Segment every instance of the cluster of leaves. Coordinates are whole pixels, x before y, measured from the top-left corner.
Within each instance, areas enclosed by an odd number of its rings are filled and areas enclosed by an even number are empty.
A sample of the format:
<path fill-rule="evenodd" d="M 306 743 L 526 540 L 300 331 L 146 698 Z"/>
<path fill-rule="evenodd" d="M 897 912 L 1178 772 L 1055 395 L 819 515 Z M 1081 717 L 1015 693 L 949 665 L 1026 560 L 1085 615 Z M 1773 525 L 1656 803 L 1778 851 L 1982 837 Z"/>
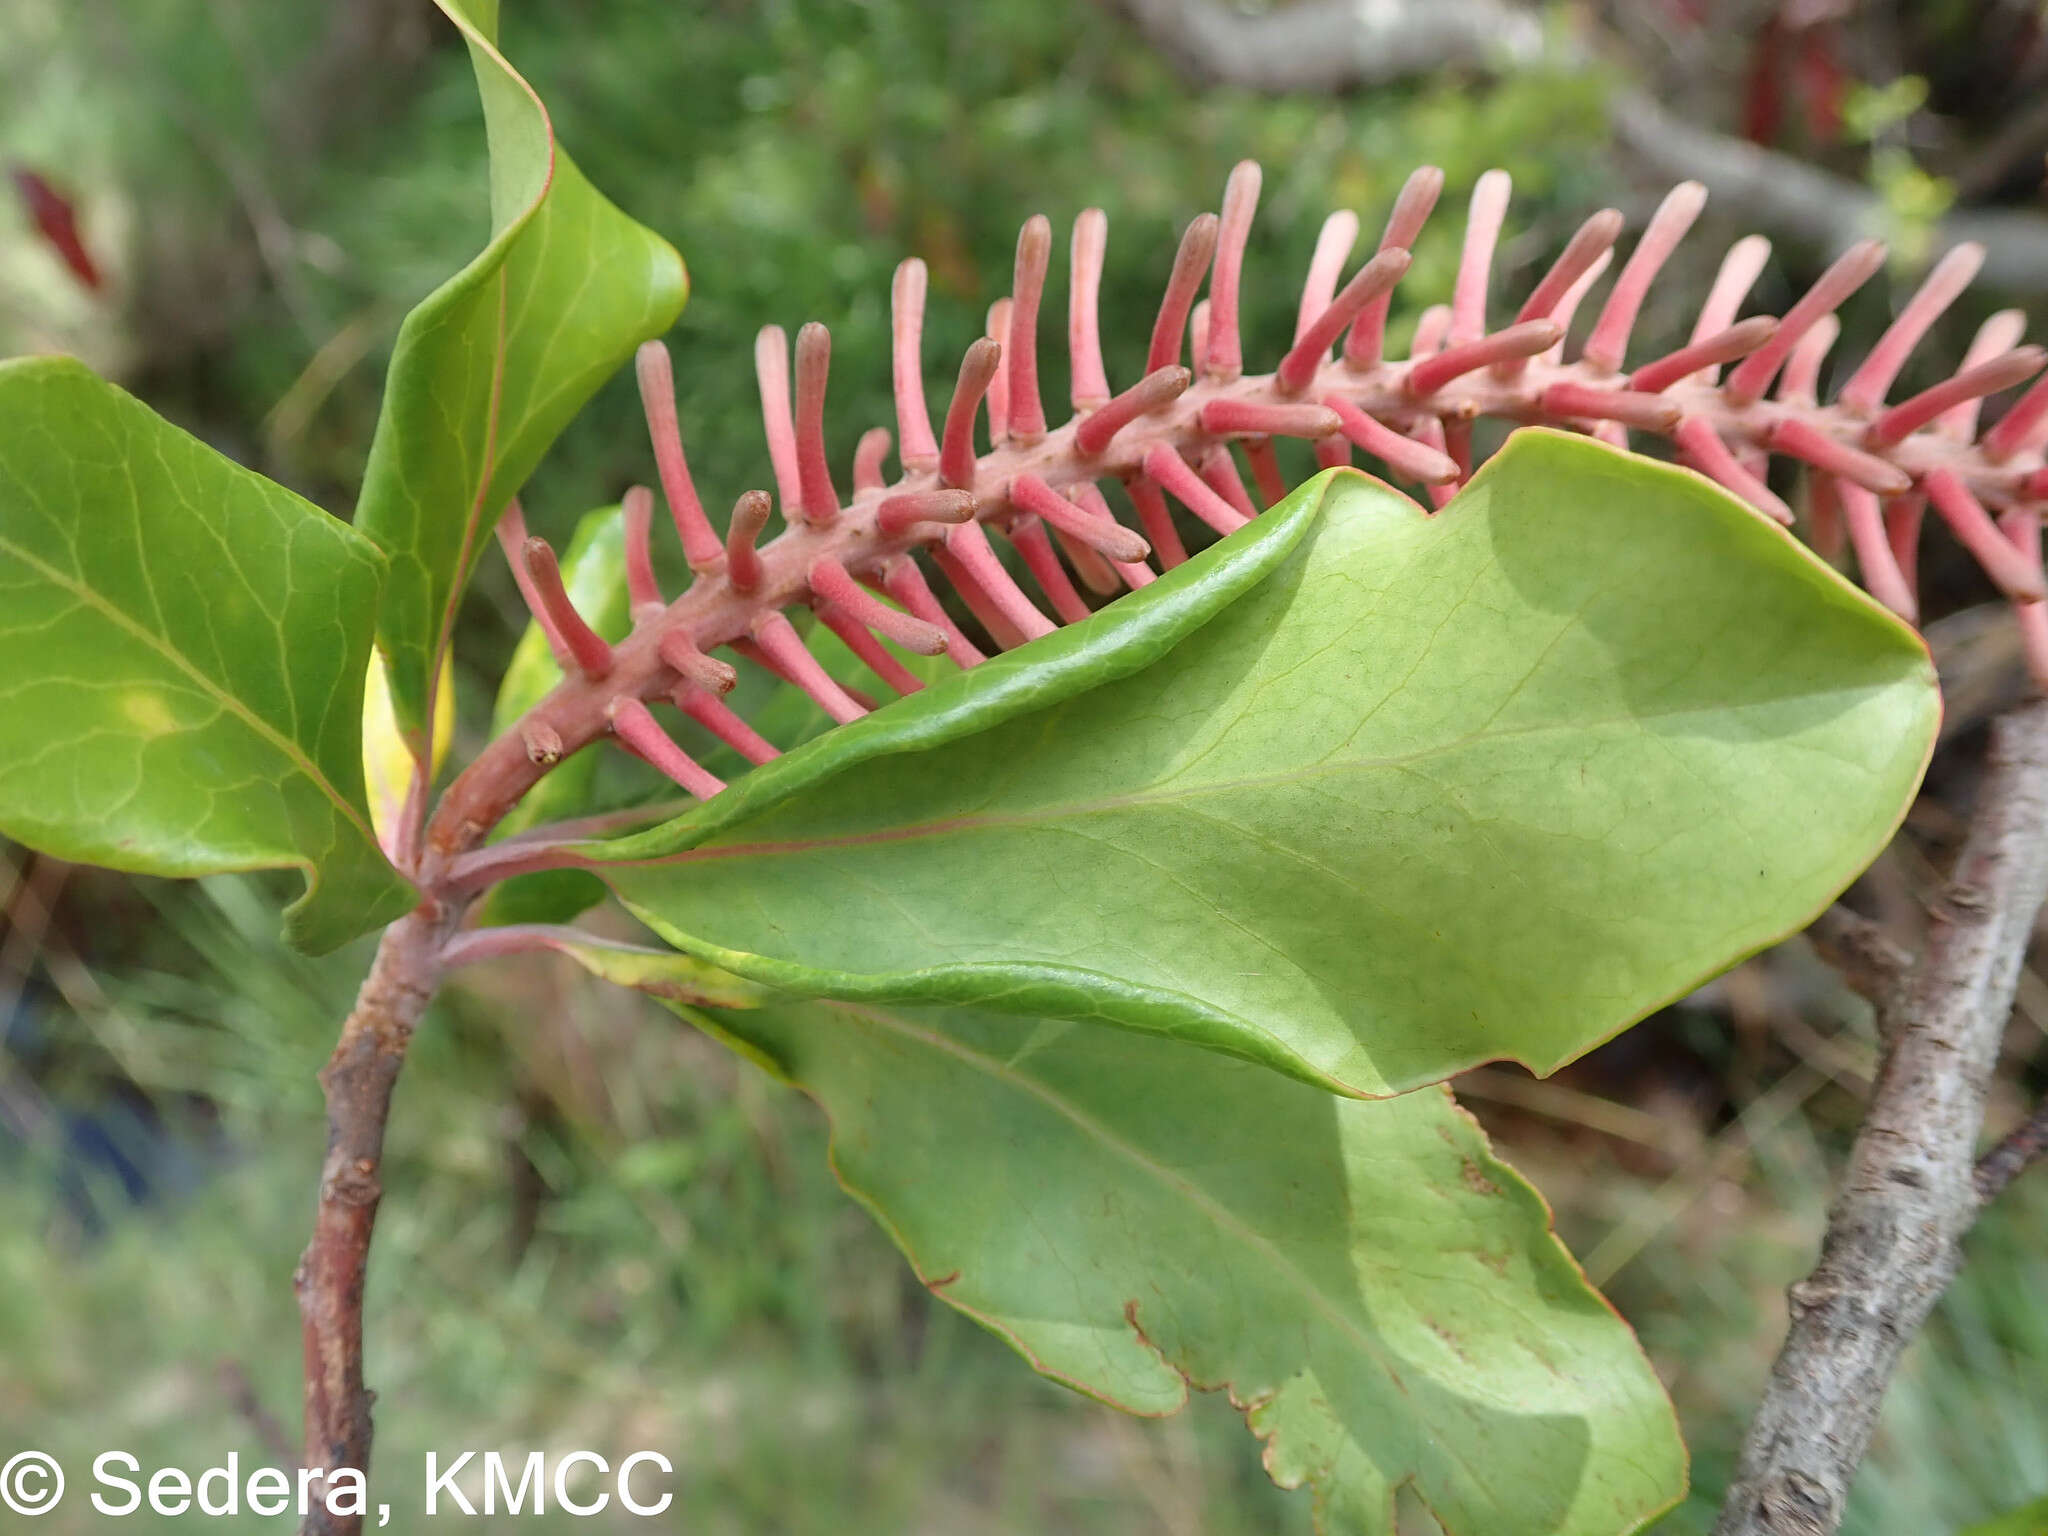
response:
<path fill-rule="evenodd" d="M 939 1295 L 1012 1341 L 1042 1372 L 1137 1413 L 1172 1412 L 1193 1387 L 1228 1388 L 1268 1447 L 1268 1467 L 1346 1529 L 1385 1530 L 1395 1487 L 1410 1483 L 1453 1531 L 1594 1533 L 1630 1529 L 1680 1495 L 1684 1455 L 1655 1374 L 1551 1233 L 1546 1210 L 1436 1083 L 1472 1062 L 1509 1056 L 1546 1071 L 1811 916 L 1867 862 L 1898 822 L 1931 748 L 1937 710 L 1925 653 L 1909 633 L 1788 539 L 1701 480 L 1575 439 L 1525 433 L 1439 516 L 1358 475 L 1321 476 L 1240 532 L 1096 616 L 799 746 L 682 817 L 585 851 L 604 883 L 683 953 L 671 960 L 577 948 L 599 974 L 672 997 L 682 1015 L 818 1098 L 835 1122 L 834 1163 Z M 427 777 L 455 611 L 495 518 L 555 436 L 636 343 L 671 324 L 686 287 L 673 251 L 604 201 L 558 148 L 542 104 L 495 48 L 495 4 L 441 0 L 469 42 L 489 126 L 494 237 L 473 263 L 413 313 L 400 337 L 355 529 L 221 458 L 71 362 L 0 364 L 0 628 L 13 658 L 0 695 L 0 828 L 63 857 L 159 874 L 298 865 L 309 889 L 286 916 L 297 941 L 322 950 L 403 913 L 417 897 L 402 837 L 386 859 L 359 764 L 373 638 L 384 669 L 367 722 L 373 759 L 399 743 Z M 624 577 L 611 513 L 596 516 L 573 562 L 590 613 L 622 620 Z M 503 683 L 503 723 L 554 680 L 544 641 L 531 637 Z M 574 758 L 520 815 L 524 823 L 583 810 L 592 770 Z M 595 886 L 526 886 L 527 912 L 574 910 Z"/>

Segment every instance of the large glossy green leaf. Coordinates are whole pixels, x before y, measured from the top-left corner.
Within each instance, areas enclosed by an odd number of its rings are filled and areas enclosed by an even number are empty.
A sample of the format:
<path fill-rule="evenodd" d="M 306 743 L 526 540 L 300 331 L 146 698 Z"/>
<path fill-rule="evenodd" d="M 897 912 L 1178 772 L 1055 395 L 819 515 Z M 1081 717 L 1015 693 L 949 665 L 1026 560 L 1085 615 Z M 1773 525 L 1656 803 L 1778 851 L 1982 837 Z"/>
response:
<path fill-rule="evenodd" d="M 390 579 L 379 629 L 398 717 L 419 745 L 438 653 L 448 644 L 453 608 L 497 517 L 562 428 L 639 343 L 672 325 L 687 292 L 686 272 L 674 248 L 608 203 L 557 146 L 544 105 L 495 46 L 497 0 L 435 0 L 466 36 L 483 102 L 490 160 L 494 236 L 479 256 L 408 315 L 399 333 L 356 521 L 390 554 Z"/>
<path fill-rule="evenodd" d="M 811 1003 L 701 1019 L 738 1048 L 815 1096 L 833 1120 L 833 1165 L 937 1295 L 999 1333 L 1045 1374 L 1131 1412 L 1171 1414 L 1194 1387 L 1227 1390 L 1268 1445 L 1267 1467 L 1284 1486 L 1312 1485 L 1327 1530 L 1388 1533 L 1394 1486 L 1409 1480 L 1454 1536 L 1619 1536 L 1674 1502 L 1684 1491 L 1685 1459 L 1671 1408 L 1631 1333 L 1587 1284 L 1552 1231 L 1540 1196 L 1492 1156 L 1480 1131 L 1441 1087 L 1375 1102 L 1339 1098 L 1210 1051 L 1090 1025 L 860 1003 Z"/>
<path fill-rule="evenodd" d="M 614 887 L 673 943 L 763 982 L 807 994 L 984 1006 L 1171 1032 L 1349 1091 L 1385 1095 L 1500 1056 L 1547 1071 L 1812 916 L 1869 861 L 1902 817 L 1931 748 L 1939 703 L 1919 640 L 1786 536 L 1698 477 L 1558 433 L 1522 432 L 1437 516 L 1353 471 L 1325 477 L 1176 573 L 1078 626 L 826 736 L 664 828 L 596 850 Z M 1202 583 L 1241 540 L 1286 554 L 1273 572 L 1145 666 L 1118 676 L 1136 633 Z"/>
<path fill-rule="evenodd" d="M 0 363 L 0 708 L 0 831 L 63 858 L 165 876 L 293 865 L 305 870 L 308 891 L 286 914 L 291 938 L 320 951 L 407 910 L 413 893 L 379 852 L 363 794 L 359 731 L 363 682 L 383 565 L 376 548 L 326 512 L 224 458 L 69 358 Z"/>

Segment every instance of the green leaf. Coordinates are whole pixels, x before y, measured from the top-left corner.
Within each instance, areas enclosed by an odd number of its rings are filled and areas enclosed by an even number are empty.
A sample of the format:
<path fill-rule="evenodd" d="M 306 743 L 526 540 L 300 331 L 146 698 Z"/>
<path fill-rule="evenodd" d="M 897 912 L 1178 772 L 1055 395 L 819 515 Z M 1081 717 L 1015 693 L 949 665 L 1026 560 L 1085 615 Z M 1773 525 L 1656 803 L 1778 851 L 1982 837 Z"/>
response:
<path fill-rule="evenodd" d="M 453 609 L 499 514 L 565 425 L 639 342 L 671 326 L 688 292 L 685 270 L 674 248 L 608 203 L 556 145 L 544 104 L 495 47 L 496 0 L 436 0 L 467 39 L 484 107 L 490 160 L 494 236 L 478 257 L 407 316 L 398 339 L 355 521 L 390 554 L 389 586 L 379 625 L 396 711 L 421 754 L 436 658 L 449 644 Z"/>
<path fill-rule="evenodd" d="M 778 999 L 778 993 L 674 951 L 611 944 L 584 936 L 571 927 L 549 931 L 542 941 L 546 948 L 570 958 L 591 975 L 621 987 L 639 991 L 668 1002 L 724 1009 L 753 1009 Z"/>
<path fill-rule="evenodd" d="M 2044 1497 L 1987 1522 L 1971 1527 L 1960 1536 L 2048 1536 L 2048 1497 Z"/>
<path fill-rule="evenodd" d="M 1354 1093 L 1392 1093 L 1504 1056 L 1544 1073 L 1812 917 L 1876 854 L 1904 814 L 1931 749 L 1939 701 L 1919 639 L 1771 525 L 1698 477 L 1562 434 L 1523 431 L 1437 516 L 1355 472 L 1322 477 L 1211 552 L 1088 621 L 820 739 L 661 829 L 592 850 L 627 903 L 678 946 L 786 991 L 877 1000 L 968 1004 L 1173 1033 Z M 1164 661 L 1128 669 L 1133 641 L 1245 540 L 1287 545 L 1283 564 L 1178 642 Z"/>
<path fill-rule="evenodd" d="M 631 624 L 625 574 L 622 514 L 617 506 L 589 512 L 579 522 L 560 564 L 565 586 L 579 613 L 608 641 L 623 639 Z M 578 870 L 551 870 L 516 877 L 491 889 L 480 920 L 488 924 L 564 922 L 605 898 L 605 888 L 595 877 Z M 502 837 L 551 821 L 589 812 L 602 748 L 593 746 L 555 765 L 496 828 L 493 837 Z M 530 622 L 502 679 L 493 714 L 492 734 L 500 737 L 561 681 L 562 673 L 539 624 Z"/>
<path fill-rule="evenodd" d="M 0 362 L 0 648 L 0 831 L 61 858 L 162 876 L 296 865 L 306 873 L 307 891 L 285 914 L 292 941 L 319 952 L 403 913 L 416 898 L 379 851 L 364 798 L 360 749 L 362 689 L 383 565 L 375 547 L 319 508 L 224 458 L 69 358 Z"/>
<path fill-rule="evenodd" d="M 1390 1533 L 1394 1486 L 1410 1479 L 1453 1536 L 1616 1536 L 1675 1503 L 1685 1488 L 1685 1457 L 1670 1404 L 1629 1330 L 1588 1285 L 1552 1231 L 1541 1197 L 1492 1155 L 1480 1130 L 1441 1087 L 1380 1101 L 1345 1100 L 1205 1050 L 1082 1024 L 854 1003 L 809 1003 L 694 1019 L 817 1099 L 833 1121 L 833 1166 L 937 1295 L 1006 1339 L 1040 1372 L 1133 1413 L 1172 1414 L 1195 1388 L 1226 1389 L 1268 1447 L 1266 1465 L 1282 1486 L 1311 1485 L 1326 1529 Z"/>

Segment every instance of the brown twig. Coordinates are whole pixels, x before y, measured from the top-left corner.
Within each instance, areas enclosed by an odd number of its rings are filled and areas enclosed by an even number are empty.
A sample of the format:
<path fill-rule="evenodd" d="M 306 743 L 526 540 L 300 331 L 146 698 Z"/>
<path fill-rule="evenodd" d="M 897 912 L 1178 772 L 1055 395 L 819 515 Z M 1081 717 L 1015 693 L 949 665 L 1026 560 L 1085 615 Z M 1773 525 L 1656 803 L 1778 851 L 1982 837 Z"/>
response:
<path fill-rule="evenodd" d="M 314 1231 L 293 1280 L 301 1314 L 305 1374 L 304 1465 L 331 1474 L 347 1467 L 367 1477 L 372 1437 L 371 1394 L 365 1387 L 363 1364 L 363 1295 L 371 1236 L 382 1190 L 381 1165 L 386 1122 L 395 1085 L 411 1035 L 438 983 L 439 950 L 447 938 L 449 918 L 424 908 L 387 928 L 373 965 L 320 1080 L 327 1100 L 328 1132 Z M 317 1480 L 300 1536 L 360 1536 L 361 1517 L 327 1513 Z"/>
<path fill-rule="evenodd" d="M 1980 1205 L 1991 1202 L 2021 1173 L 2033 1163 L 2048 1156 L 2048 1099 L 2043 1099 L 2028 1116 L 1979 1161 L 1974 1176 L 1974 1187 Z"/>
<path fill-rule="evenodd" d="M 1812 1274 L 1790 1288 L 1791 1323 L 1723 1505 L 1714 1536 L 1826 1536 L 1838 1527 L 1851 1477 L 1867 1448 L 1890 1376 L 1959 1265 L 1959 1243 L 1980 1208 L 1972 1168 L 1987 1088 L 2036 916 L 2048 895 L 2048 701 L 2035 701 L 2000 718 L 1993 726 L 1990 762 L 1969 836 L 1933 918 L 1926 954 L 1879 1010 L 1886 1055 Z"/>

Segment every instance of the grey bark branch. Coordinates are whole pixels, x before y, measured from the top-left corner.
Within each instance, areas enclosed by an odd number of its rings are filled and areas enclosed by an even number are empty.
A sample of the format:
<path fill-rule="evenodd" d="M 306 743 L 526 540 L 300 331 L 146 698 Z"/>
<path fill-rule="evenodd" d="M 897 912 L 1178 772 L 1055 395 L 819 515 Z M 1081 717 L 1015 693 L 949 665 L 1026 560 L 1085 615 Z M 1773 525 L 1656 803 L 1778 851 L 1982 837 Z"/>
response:
<path fill-rule="evenodd" d="M 1179 70 L 1195 79 L 1269 91 L 1333 91 L 1381 84 L 1441 68 L 1527 69 L 1542 63 L 1584 64 L 1587 50 L 1570 39 L 1547 38 L 1535 10 L 1497 0 L 1306 0 L 1253 16 L 1218 0 L 1110 0 Z M 1644 92 L 1622 90 L 1608 104 L 1615 138 L 1630 154 L 1663 177 L 1700 180 L 1713 198 L 1774 233 L 1831 253 L 1863 237 L 1884 234 L 1888 220 L 1881 200 L 1866 187 L 1804 161 L 1680 121 Z M 1941 221 L 1935 248 L 1976 241 L 1987 251 L 1982 276 L 1987 284 L 2022 292 L 2048 291 L 2048 218 L 2020 210 L 1962 209 Z"/>
<path fill-rule="evenodd" d="M 1979 1210 L 1973 1163 L 1989 1084 L 2035 919 L 2048 895 L 2048 701 L 2034 701 L 1993 724 L 1991 756 L 1973 825 L 1931 926 L 1926 953 L 1879 1013 L 1887 1049 L 1813 1273 L 1789 1289 L 1792 1319 L 1716 1525 L 1715 1536 L 1825 1536 L 1838 1528 L 1852 1475 L 1868 1446 L 1890 1376 L 1959 1265 L 1959 1243 Z"/>
<path fill-rule="evenodd" d="M 2029 1117 L 2004 1138 L 1980 1160 L 1975 1173 L 1975 1188 L 1980 1203 L 1990 1203 L 2017 1177 L 2035 1162 L 2048 1156 L 2048 1099 L 2037 1105 Z"/>

